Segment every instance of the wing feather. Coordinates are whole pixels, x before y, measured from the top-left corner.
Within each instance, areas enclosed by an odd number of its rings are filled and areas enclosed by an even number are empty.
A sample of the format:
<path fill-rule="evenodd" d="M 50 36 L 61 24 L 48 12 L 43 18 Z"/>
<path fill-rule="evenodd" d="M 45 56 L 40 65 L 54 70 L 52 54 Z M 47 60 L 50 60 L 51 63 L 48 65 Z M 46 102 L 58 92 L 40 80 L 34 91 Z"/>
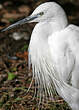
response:
<path fill-rule="evenodd" d="M 78 52 L 79 46 L 79 27 L 78 27 L 74 25 L 69 25 L 67 28 L 59 32 L 57 32 L 53 34 L 48 38 L 48 42 L 50 51 L 55 68 L 59 75 L 59 79 L 56 79 L 56 75 L 55 78 L 52 78 L 52 75 L 51 78 L 55 81 L 53 81 L 55 85 L 56 89 L 60 96 L 64 98 L 65 102 L 66 100 L 69 105 L 70 105 L 73 110 L 76 109 L 74 110 L 79 110 L 79 50 Z"/>

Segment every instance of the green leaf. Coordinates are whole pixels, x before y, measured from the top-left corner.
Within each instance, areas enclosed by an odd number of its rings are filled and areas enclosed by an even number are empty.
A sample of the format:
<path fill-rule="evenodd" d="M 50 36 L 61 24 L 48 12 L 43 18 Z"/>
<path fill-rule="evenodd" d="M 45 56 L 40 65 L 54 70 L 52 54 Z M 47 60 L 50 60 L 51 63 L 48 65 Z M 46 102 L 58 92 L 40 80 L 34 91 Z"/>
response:
<path fill-rule="evenodd" d="M 15 100 L 17 103 L 17 101 L 21 101 L 23 99 L 19 97 L 18 96 Z"/>
<path fill-rule="evenodd" d="M 13 72 L 17 71 L 17 68 L 15 67 L 10 70 Z"/>
<path fill-rule="evenodd" d="M 24 51 L 28 49 L 28 45 L 26 44 L 27 45 L 23 45 L 25 46 L 20 49 L 23 51 Z"/>
<path fill-rule="evenodd" d="M 16 75 L 14 73 L 10 72 L 8 72 L 8 80 L 12 80 L 15 79 Z"/>
<path fill-rule="evenodd" d="M 15 21 L 13 20 L 15 19 L 11 18 L 7 20 L 12 23 Z"/>
<path fill-rule="evenodd" d="M 26 92 L 28 90 L 24 87 L 16 87 L 12 90 L 16 91 L 18 90 L 22 90 Z"/>

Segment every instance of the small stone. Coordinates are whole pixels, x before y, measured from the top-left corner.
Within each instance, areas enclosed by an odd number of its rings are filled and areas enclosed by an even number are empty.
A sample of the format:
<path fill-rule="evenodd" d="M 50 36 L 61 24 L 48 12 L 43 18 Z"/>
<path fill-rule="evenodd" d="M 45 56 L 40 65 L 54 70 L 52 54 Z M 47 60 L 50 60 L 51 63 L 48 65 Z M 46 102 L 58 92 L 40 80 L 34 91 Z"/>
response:
<path fill-rule="evenodd" d="M 24 40 L 29 40 L 29 34 L 24 32 L 24 33 L 19 32 L 15 32 L 11 35 L 13 36 L 9 36 L 11 37 L 15 40 L 26 39 Z"/>
<path fill-rule="evenodd" d="M 11 37 L 15 40 L 19 40 L 22 39 L 22 35 L 21 37 L 20 33 L 16 32 L 15 31 Z"/>

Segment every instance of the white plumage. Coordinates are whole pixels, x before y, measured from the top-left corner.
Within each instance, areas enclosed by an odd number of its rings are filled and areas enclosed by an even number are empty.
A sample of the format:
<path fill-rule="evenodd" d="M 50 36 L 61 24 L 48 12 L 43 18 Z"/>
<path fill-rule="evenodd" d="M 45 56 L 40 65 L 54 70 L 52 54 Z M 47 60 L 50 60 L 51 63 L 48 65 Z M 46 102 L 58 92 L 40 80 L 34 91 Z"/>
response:
<path fill-rule="evenodd" d="M 52 97 L 53 95 L 53 93 L 54 87 L 58 93 L 70 106 L 73 110 L 79 110 L 79 27 L 76 26 L 71 24 L 70 26 L 68 23 L 67 18 L 64 11 L 59 5 L 54 2 L 46 2 L 48 3 L 44 3 L 36 8 L 32 14 L 32 15 L 14 24 L 3 30 L 4 31 L 13 27 L 19 24 L 23 24 L 29 22 L 38 22 L 35 27 L 32 33 L 30 42 L 29 47 L 29 68 L 32 63 L 33 77 L 35 80 L 35 84 L 37 84 L 39 89 L 38 92 L 38 93 L 40 96 L 40 102 L 45 93 L 46 96 L 50 95 L 48 96 Z"/>
<path fill-rule="evenodd" d="M 46 91 L 49 95 L 51 98 L 53 86 L 53 82 L 55 86 L 57 91 L 61 97 L 63 97 L 66 102 L 70 105 L 73 110 L 79 110 L 79 101 L 78 103 L 79 97 L 79 89 L 78 91 L 79 83 L 79 66 L 78 62 L 79 56 L 78 48 L 79 44 L 79 28 L 73 25 L 68 25 L 67 19 L 65 14 L 63 10 L 60 6 L 56 4 L 51 2 L 52 3 L 45 3 L 38 7 L 35 11 L 42 9 L 41 11 L 43 11 L 43 7 L 47 7 L 46 8 L 49 14 L 47 16 L 45 15 L 45 21 L 42 17 L 42 22 L 40 18 L 40 21 L 35 27 L 32 33 L 31 39 L 29 47 L 29 55 L 32 65 L 33 71 L 33 75 L 36 81 L 36 84 L 37 82 L 39 87 L 40 85 L 40 89 L 39 91 L 42 97 L 44 91 Z M 49 18 L 46 19 L 46 16 L 47 17 Z M 55 8 L 54 6 L 55 4 Z M 39 18 L 38 19 L 39 21 Z"/>

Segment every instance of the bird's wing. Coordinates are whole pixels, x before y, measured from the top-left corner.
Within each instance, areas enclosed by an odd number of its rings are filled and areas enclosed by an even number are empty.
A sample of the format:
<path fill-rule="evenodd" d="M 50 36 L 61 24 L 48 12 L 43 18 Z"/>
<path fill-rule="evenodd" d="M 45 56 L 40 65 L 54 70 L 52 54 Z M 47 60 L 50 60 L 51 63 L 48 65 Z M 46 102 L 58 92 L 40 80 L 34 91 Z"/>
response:
<path fill-rule="evenodd" d="M 59 77 L 59 78 L 58 80 L 58 76 L 57 76 L 56 75 L 54 79 L 51 75 L 52 78 L 58 93 L 64 98 L 64 100 L 68 102 L 71 107 L 72 107 L 73 104 L 79 97 L 76 96 L 79 94 L 79 89 L 75 86 L 71 85 L 77 80 L 75 79 L 76 77 L 78 82 L 79 76 L 78 74 L 76 76 L 76 72 L 77 73 L 79 73 L 79 51 L 78 53 L 79 45 L 79 27 L 78 27 L 74 25 L 69 25 L 67 28 L 59 32 L 57 32 L 53 34 L 48 38 L 48 42 L 51 55 L 52 60 L 54 63 L 55 68 L 58 73 Z M 72 84 L 70 84 L 67 82 L 71 77 L 71 82 Z M 56 80 L 56 76 L 57 78 Z"/>
<path fill-rule="evenodd" d="M 65 29 L 59 32 L 57 32 L 53 34 L 48 38 L 48 42 L 51 55 L 52 59 L 54 63 L 55 68 L 56 68 L 58 73 L 59 73 L 61 78 L 65 81 L 66 81 L 66 82 L 70 80 L 72 71 L 73 71 L 75 64 L 75 55 L 72 53 L 74 52 L 73 49 L 74 44 L 71 43 L 74 43 L 74 39 L 76 40 L 75 42 L 77 42 L 75 35 L 77 29 L 74 30 L 73 28 L 77 27 L 73 25 L 71 25 L 69 26 Z M 78 35 L 77 36 L 79 39 Z"/>

